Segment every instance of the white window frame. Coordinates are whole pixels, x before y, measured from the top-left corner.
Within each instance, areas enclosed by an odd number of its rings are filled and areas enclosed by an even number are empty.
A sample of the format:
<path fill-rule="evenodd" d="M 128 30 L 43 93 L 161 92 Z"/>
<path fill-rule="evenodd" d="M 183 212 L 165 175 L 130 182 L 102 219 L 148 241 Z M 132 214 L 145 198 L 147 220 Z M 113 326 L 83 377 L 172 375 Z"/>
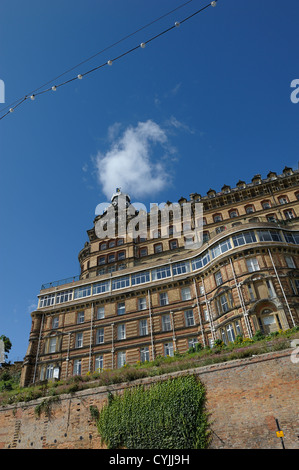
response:
<path fill-rule="evenodd" d="M 126 325 L 124 324 L 119 324 L 117 327 L 117 338 L 118 340 L 122 340 L 126 339 Z"/>
<path fill-rule="evenodd" d="M 162 323 L 162 331 L 171 331 L 171 319 L 170 314 L 166 314 L 161 317 Z"/>
<path fill-rule="evenodd" d="M 98 328 L 96 331 L 96 344 L 103 344 L 104 342 L 104 328 Z"/>
<path fill-rule="evenodd" d="M 191 291 L 190 287 L 186 286 L 188 287 L 185 287 L 181 288 L 181 296 L 183 301 L 191 300 L 192 296 L 191 298 Z"/>
<path fill-rule="evenodd" d="M 248 271 L 248 272 L 252 272 L 259 271 L 260 269 L 259 263 L 256 257 L 246 258 L 246 263 Z"/>

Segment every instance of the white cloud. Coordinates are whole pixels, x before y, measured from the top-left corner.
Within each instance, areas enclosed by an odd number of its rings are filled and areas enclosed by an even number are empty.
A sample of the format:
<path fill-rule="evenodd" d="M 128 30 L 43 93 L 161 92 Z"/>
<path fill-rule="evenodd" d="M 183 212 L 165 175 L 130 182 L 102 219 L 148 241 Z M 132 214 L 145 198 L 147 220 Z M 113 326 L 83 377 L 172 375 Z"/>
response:
<path fill-rule="evenodd" d="M 95 163 L 98 182 L 100 183 L 103 192 L 109 200 L 117 187 L 121 187 L 121 190 L 135 197 L 149 196 L 161 191 L 171 183 L 171 179 L 167 170 L 167 156 L 175 151 L 169 144 L 166 131 L 151 119 L 145 122 L 139 122 L 136 127 L 129 126 L 119 137 L 118 134 L 120 129 L 119 122 L 109 128 L 108 135 L 110 142 L 110 149 L 104 154 L 99 152 L 95 158 Z M 159 158 L 153 158 L 153 148 L 159 152 Z"/>

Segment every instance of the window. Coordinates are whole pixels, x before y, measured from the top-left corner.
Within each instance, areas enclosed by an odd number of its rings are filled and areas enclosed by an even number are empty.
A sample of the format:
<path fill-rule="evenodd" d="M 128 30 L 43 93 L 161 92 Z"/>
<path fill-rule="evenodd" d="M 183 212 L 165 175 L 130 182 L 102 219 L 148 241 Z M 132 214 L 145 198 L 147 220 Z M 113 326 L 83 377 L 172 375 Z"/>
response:
<path fill-rule="evenodd" d="M 204 319 L 205 321 L 209 321 L 209 316 L 208 309 L 206 308 L 203 309 Z"/>
<path fill-rule="evenodd" d="M 219 243 L 214 247 L 211 250 L 211 254 L 212 258 L 215 258 L 219 256 L 227 251 L 232 248 L 231 245 L 230 240 L 228 239 L 224 241 Z"/>
<path fill-rule="evenodd" d="M 278 199 L 279 203 L 282 204 L 287 204 L 289 202 L 287 196 L 280 196 Z"/>
<path fill-rule="evenodd" d="M 57 352 L 56 351 L 56 346 L 57 338 L 55 337 L 53 337 L 49 339 L 49 345 L 48 352 L 49 354 Z"/>
<path fill-rule="evenodd" d="M 213 219 L 215 223 L 219 222 L 223 220 L 222 217 L 222 215 L 220 214 L 214 214 L 213 217 Z"/>
<path fill-rule="evenodd" d="M 266 280 L 267 290 L 268 288 L 269 297 L 272 298 L 276 296 L 274 288 L 271 280 Z"/>
<path fill-rule="evenodd" d="M 256 242 L 256 238 L 254 232 L 242 232 L 232 237 L 233 241 L 235 247 L 240 246 L 241 246 L 248 243 L 252 243 Z"/>
<path fill-rule="evenodd" d="M 102 265 L 105 264 L 106 260 L 106 257 L 105 256 L 102 256 L 98 257 L 98 265 Z"/>
<path fill-rule="evenodd" d="M 122 277 L 116 278 L 112 280 L 112 290 L 115 290 L 124 288 L 129 286 L 130 284 L 130 278 L 129 276 L 126 276 Z"/>
<path fill-rule="evenodd" d="M 107 244 L 108 243 L 104 242 L 100 244 L 100 249 L 101 251 L 107 249 Z"/>
<path fill-rule="evenodd" d="M 216 272 L 214 276 L 215 276 L 215 281 L 217 286 L 219 286 L 223 283 L 221 271 L 217 271 L 219 272 Z"/>
<path fill-rule="evenodd" d="M 190 272 L 190 267 L 189 262 L 181 262 L 173 265 L 173 274 L 176 275 L 182 274 Z"/>
<path fill-rule="evenodd" d="M 218 297 L 216 300 L 217 309 L 219 314 L 226 313 L 229 309 L 233 307 L 233 300 L 232 296 L 231 291 L 226 291 L 226 292 L 218 296 Z"/>
<path fill-rule="evenodd" d="M 115 255 L 116 254 L 113 253 L 109 254 L 108 259 L 108 263 L 111 263 L 115 261 Z"/>
<path fill-rule="evenodd" d="M 154 269 L 152 272 L 152 280 L 157 280 L 172 276 L 171 275 L 171 273 L 170 266 L 162 266 L 164 267 Z"/>
<path fill-rule="evenodd" d="M 208 242 L 209 238 L 210 240 L 210 235 L 208 231 L 204 231 L 203 234 L 203 243 Z"/>
<path fill-rule="evenodd" d="M 140 319 L 139 326 L 139 330 L 140 336 L 144 336 L 148 334 L 148 328 L 147 319 L 142 319 L 141 321 Z"/>
<path fill-rule="evenodd" d="M 103 281 L 98 283 L 97 283 L 93 285 L 93 294 L 97 294 L 102 293 L 109 291 L 110 285 L 110 281 Z"/>
<path fill-rule="evenodd" d="M 109 243 L 109 248 L 115 247 L 115 240 L 110 240 Z"/>
<path fill-rule="evenodd" d="M 275 230 L 261 230 L 257 231 L 260 241 L 283 241 L 279 232 Z"/>
<path fill-rule="evenodd" d="M 286 255 L 285 258 L 286 263 L 289 269 L 290 268 L 296 268 L 296 267 L 293 257 L 289 255 Z"/>
<path fill-rule="evenodd" d="M 207 264 L 210 260 L 210 256 L 208 250 L 205 254 L 192 260 L 192 269 L 195 270 L 199 269 Z"/>
<path fill-rule="evenodd" d="M 177 240 L 171 240 L 169 243 L 170 250 L 174 250 L 174 249 L 178 248 L 178 244 Z"/>
<path fill-rule="evenodd" d="M 245 208 L 246 214 L 250 214 L 254 212 L 255 210 L 254 206 L 252 205 L 247 205 Z"/>
<path fill-rule="evenodd" d="M 73 375 L 81 375 L 81 359 L 76 359 L 75 361 L 74 359 L 73 370 Z"/>
<path fill-rule="evenodd" d="M 107 273 L 111 273 L 116 271 L 116 266 L 114 265 L 110 265 L 109 267 L 108 265 L 107 272 Z"/>
<path fill-rule="evenodd" d="M 124 239 L 123 238 L 119 238 L 117 241 L 117 246 L 120 246 L 124 244 Z"/>
<path fill-rule="evenodd" d="M 154 247 L 154 252 L 156 253 L 160 253 L 164 250 L 163 249 L 162 243 L 158 243 L 160 244 L 156 244 Z"/>
<path fill-rule="evenodd" d="M 162 331 L 171 331 L 171 322 L 170 315 L 168 314 L 162 316 Z"/>
<path fill-rule="evenodd" d="M 42 296 L 40 299 L 40 307 L 45 307 L 49 306 L 54 305 L 55 298 L 55 294 L 50 294 L 48 295 Z"/>
<path fill-rule="evenodd" d="M 291 219 L 295 218 L 295 215 L 293 209 L 291 209 L 284 211 L 285 220 L 286 219 Z"/>
<path fill-rule="evenodd" d="M 77 313 L 77 324 L 85 323 L 84 322 L 84 311 L 81 311 Z"/>
<path fill-rule="evenodd" d="M 95 362 L 95 371 L 99 372 L 103 371 L 103 355 L 100 355 L 96 357 Z"/>
<path fill-rule="evenodd" d="M 255 296 L 253 288 L 251 284 L 248 284 L 248 290 L 251 302 L 252 301 L 256 300 L 255 299 Z"/>
<path fill-rule="evenodd" d="M 173 343 L 165 343 L 164 346 L 164 356 L 174 356 L 174 354 Z"/>
<path fill-rule="evenodd" d="M 239 216 L 238 211 L 236 209 L 232 209 L 234 210 L 229 211 L 229 216 L 230 218 L 234 218 Z"/>
<path fill-rule="evenodd" d="M 190 287 L 186 287 L 181 289 L 181 296 L 183 301 L 190 300 L 191 298 L 191 292 Z"/>
<path fill-rule="evenodd" d="M 126 352 L 124 351 L 120 351 L 119 353 L 118 351 L 117 358 L 117 364 L 118 368 L 119 368 L 123 367 L 126 363 Z"/>
<path fill-rule="evenodd" d="M 127 265 L 124 263 L 122 263 L 118 265 L 118 269 L 119 271 L 125 269 L 126 269 Z"/>
<path fill-rule="evenodd" d="M 160 293 L 159 296 L 160 305 L 163 306 L 168 305 L 169 303 L 168 296 L 167 292 L 163 293 Z"/>
<path fill-rule="evenodd" d="M 234 342 L 237 336 L 242 334 L 241 325 L 240 327 L 239 321 L 235 321 L 237 322 L 227 324 L 224 328 L 221 329 L 221 333 L 222 339 L 225 344 L 227 344 L 230 342 Z"/>
<path fill-rule="evenodd" d="M 297 232 L 289 233 L 291 232 L 284 232 L 284 236 L 286 240 L 288 243 L 299 244 L 299 233 Z"/>
<path fill-rule="evenodd" d="M 104 343 L 104 328 L 101 328 L 96 330 L 96 344 L 100 344 Z"/>
<path fill-rule="evenodd" d="M 226 228 L 225 226 L 220 226 L 216 228 L 216 234 L 218 234 L 224 231 Z"/>
<path fill-rule="evenodd" d="M 277 218 L 275 214 L 271 214 L 267 215 L 267 221 L 271 223 L 275 223 L 277 222 Z"/>
<path fill-rule="evenodd" d="M 120 340 L 126 339 L 126 328 L 125 324 L 121 324 L 117 326 L 117 339 Z"/>
<path fill-rule="evenodd" d="M 75 339 L 75 348 L 82 348 L 83 346 L 83 333 L 81 332 L 79 333 L 77 333 Z"/>
<path fill-rule="evenodd" d="M 122 315 L 125 314 L 125 302 L 121 302 L 117 304 L 117 313 L 118 315 Z"/>
<path fill-rule="evenodd" d="M 250 258 L 246 260 L 247 267 L 249 272 L 259 271 L 260 269 L 258 261 L 256 258 Z"/>
<path fill-rule="evenodd" d="M 97 275 L 99 275 L 97 276 L 102 275 L 106 273 L 106 268 L 101 268 L 97 270 Z"/>
<path fill-rule="evenodd" d="M 132 274 L 131 278 L 131 282 L 132 286 L 148 282 L 150 281 L 150 272 L 148 271 L 144 271 L 134 274 Z"/>
<path fill-rule="evenodd" d="M 270 201 L 263 201 L 261 204 L 263 209 L 266 210 L 266 209 L 270 209 L 271 208 L 271 204 Z"/>
<path fill-rule="evenodd" d="M 142 257 L 143 257 L 147 256 L 148 252 L 147 247 L 143 247 L 141 248 L 140 248 L 139 252 L 139 256 Z"/>
<path fill-rule="evenodd" d="M 68 290 L 66 291 L 58 292 L 57 295 L 56 299 L 56 303 L 61 303 L 66 302 L 72 300 L 73 292 L 72 290 Z"/>
<path fill-rule="evenodd" d="M 185 323 L 187 327 L 189 326 L 193 326 L 195 325 L 194 314 L 193 315 L 193 310 L 189 310 L 185 311 Z"/>
<path fill-rule="evenodd" d="M 153 233 L 153 238 L 160 238 L 161 236 L 161 231 L 159 230 L 154 230 Z"/>
<path fill-rule="evenodd" d="M 234 342 L 235 338 L 235 334 L 234 329 L 232 324 L 228 324 L 226 327 L 226 332 L 228 339 L 229 342 Z"/>
<path fill-rule="evenodd" d="M 87 286 L 83 286 L 76 289 L 75 288 L 75 293 L 74 298 L 76 299 L 85 297 L 91 295 L 91 286 L 89 285 Z"/>
<path fill-rule="evenodd" d="M 189 350 L 191 348 L 195 348 L 195 347 L 198 343 L 198 339 L 196 338 L 192 338 L 188 339 L 188 346 Z"/>
<path fill-rule="evenodd" d="M 299 279 L 295 279 L 294 281 L 295 287 L 297 291 L 298 296 L 299 294 Z"/>
<path fill-rule="evenodd" d="M 57 316 L 58 317 L 54 317 L 52 320 L 52 329 L 55 329 L 59 327 L 59 317 Z"/>
<path fill-rule="evenodd" d="M 149 347 L 144 347 L 140 349 L 140 361 L 143 362 L 148 361 L 150 360 L 149 351 Z"/>
<path fill-rule="evenodd" d="M 124 251 L 122 251 L 118 253 L 118 260 L 124 260 L 126 256 L 126 252 Z"/>
<path fill-rule="evenodd" d="M 146 297 L 142 297 L 138 299 L 138 310 L 146 310 L 147 308 L 147 306 Z"/>
<path fill-rule="evenodd" d="M 99 307 L 97 309 L 97 319 L 103 319 L 105 316 L 105 307 L 103 306 Z"/>
<path fill-rule="evenodd" d="M 221 311 L 224 313 L 228 311 L 229 309 L 228 300 L 226 295 L 224 294 L 222 295 L 221 295 L 219 300 L 220 300 Z"/>

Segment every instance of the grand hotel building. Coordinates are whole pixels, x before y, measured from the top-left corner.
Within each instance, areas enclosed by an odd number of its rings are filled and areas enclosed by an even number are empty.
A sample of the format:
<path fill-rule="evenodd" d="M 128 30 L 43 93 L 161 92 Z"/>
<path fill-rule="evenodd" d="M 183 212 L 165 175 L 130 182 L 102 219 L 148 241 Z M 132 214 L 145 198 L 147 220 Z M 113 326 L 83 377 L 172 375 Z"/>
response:
<path fill-rule="evenodd" d="M 271 171 L 264 180 L 256 174 L 250 183 L 239 181 L 234 188 L 224 185 L 219 193 L 211 189 L 203 196 L 194 192 L 189 199 L 182 198 L 177 202 L 182 206 L 188 203 L 192 210 L 190 232 L 195 233 L 200 221 L 196 220 L 194 208 L 196 203 L 203 203 L 202 242 L 197 248 L 189 248 L 185 232 L 170 222 L 166 238 L 161 232 L 162 226 L 152 234 L 148 222 L 147 236 L 132 238 L 127 237 L 98 238 L 95 227 L 105 213 L 95 218 L 93 228 L 87 231 L 89 240 L 79 254 L 80 276 L 41 286 L 38 307 L 32 314 L 32 324 L 27 352 L 24 359 L 21 381 L 23 386 L 50 378 L 64 379 L 73 375 L 121 367 L 125 364 L 131 364 L 186 351 L 197 343 L 212 347 L 217 338 L 230 343 L 239 335 L 250 338 L 259 330 L 265 333 L 287 329 L 299 324 L 299 170 L 285 167 L 281 175 Z M 124 196 L 131 209 L 129 197 L 117 192 L 111 202 L 117 215 L 119 196 Z"/>

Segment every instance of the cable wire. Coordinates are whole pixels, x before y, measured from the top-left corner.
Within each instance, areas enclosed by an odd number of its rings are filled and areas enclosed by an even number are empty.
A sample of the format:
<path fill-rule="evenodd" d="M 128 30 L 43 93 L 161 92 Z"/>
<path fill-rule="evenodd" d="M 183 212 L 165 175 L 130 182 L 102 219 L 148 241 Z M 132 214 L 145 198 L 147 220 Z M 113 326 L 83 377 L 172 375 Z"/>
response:
<path fill-rule="evenodd" d="M 76 68 L 120 43 L 129 38 L 153 24 L 181 8 L 192 2 L 194 0 L 188 0 L 188 1 L 163 15 L 140 28 L 100 51 L 64 72 L 53 79 L 48 81 L 39 87 L 27 94 L 22 98 L 13 102 L 12 104 L 1 109 L 0 112 L 8 108 L 8 111 L 1 116 L 0 119 L 1 120 L 30 98 L 34 100 L 36 96 L 55 90 L 59 87 L 63 86 L 94 72 L 107 65 L 110 65 L 114 62 L 124 57 L 158 38 L 179 26 L 205 10 L 210 6 L 216 6 L 217 0 L 211 2 L 196 11 L 187 17 L 177 22 L 172 26 L 164 30 L 142 43 L 124 52 L 118 56 L 99 65 L 85 72 L 58 84 L 52 86 L 42 91 L 38 91 L 44 87 L 65 75 Z"/>

